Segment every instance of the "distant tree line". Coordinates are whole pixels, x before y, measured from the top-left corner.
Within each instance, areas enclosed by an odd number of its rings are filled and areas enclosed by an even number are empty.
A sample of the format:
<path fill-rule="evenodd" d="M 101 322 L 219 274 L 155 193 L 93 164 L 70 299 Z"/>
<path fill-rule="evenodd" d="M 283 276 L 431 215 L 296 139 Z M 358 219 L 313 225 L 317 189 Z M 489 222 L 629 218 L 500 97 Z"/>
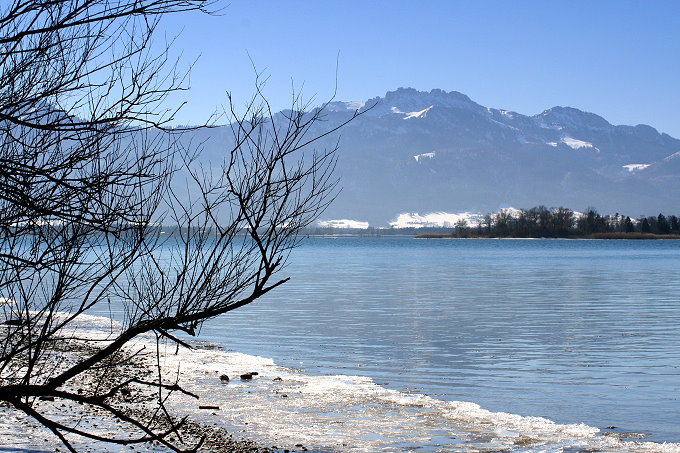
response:
<path fill-rule="evenodd" d="M 588 208 L 585 213 L 578 213 L 563 207 L 550 209 L 543 206 L 538 206 L 530 209 L 517 211 L 503 210 L 496 214 L 487 214 L 481 223 L 474 227 L 469 226 L 463 222 L 459 222 L 455 225 L 454 236 L 506 237 L 582 237 L 604 235 L 619 236 L 624 237 L 628 235 L 680 235 L 680 219 L 674 215 L 667 216 L 663 214 L 635 219 L 617 213 L 613 215 L 600 215 L 595 208 Z"/>

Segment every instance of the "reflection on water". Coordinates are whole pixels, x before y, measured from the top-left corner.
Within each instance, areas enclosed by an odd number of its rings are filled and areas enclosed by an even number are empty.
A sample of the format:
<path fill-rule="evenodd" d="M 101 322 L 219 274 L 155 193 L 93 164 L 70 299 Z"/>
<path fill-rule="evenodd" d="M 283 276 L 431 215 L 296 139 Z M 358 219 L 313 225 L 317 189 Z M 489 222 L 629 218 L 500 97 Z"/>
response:
<path fill-rule="evenodd" d="M 453 240 L 417 240 L 408 238 L 346 239 L 309 239 L 295 253 L 285 273 L 293 279 L 266 298 L 205 325 L 202 337 L 221 342 L 233 350 L 273 358 L 278 364 L 300 368 L 311 374 L 352 374 L 369 376 L 389 388 L 419 392 L 442 399 L 474 402 L 489 410 L 544 417 L 562 423 L 584 423 L 601 428 L 616 426 L 621 430 L 649 433 L 654 441 L 680 441 L 680 427 L 676 422 L 680 409 L 680 241 Z"/>

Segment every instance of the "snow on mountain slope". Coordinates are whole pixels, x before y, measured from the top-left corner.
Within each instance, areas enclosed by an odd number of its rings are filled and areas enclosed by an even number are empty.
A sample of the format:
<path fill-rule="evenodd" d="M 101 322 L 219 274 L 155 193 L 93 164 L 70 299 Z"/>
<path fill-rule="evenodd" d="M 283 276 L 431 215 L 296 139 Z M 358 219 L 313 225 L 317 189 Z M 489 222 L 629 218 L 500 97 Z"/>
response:
<path fill-rule="evenodd" d="M 318 149 L 333 149 L 339 141 L 337 172 L 342 191 L 322 216 L 326 219 L 359 219 L 374 226 L 386 226 L 389 222 L 412 225 L 434 222 L 432 214 L 415 217 L 403 213 L 494 212 L 500 205 L 527 208 L 538 205 L 584 210 L 592 205 L 605 214 L 617 212 L 636 217 L 642 214 L 656 215 L 660 212 L 680 214 L 680 153 L 680 141 L 648 126 L 616 126 L 597 115 L 566 107 L 554 107 L 534 116 L 479 105 L 464 94 L 439 90 L 423 92 L 410 88 L 401 88 L 363 102 L 335 102 L 330 104 L 324 121 L 316 124 L 310 134 L 319 134 L 349 119 L 358 107 L 363 113 L 337 132 L 313 144 Z M 215 137 L 217 145 L 206 145 L 207 157 L 217 160 L 223 151 L 223 134 L 230 130 L 226 127 L 197 131 L 201 144 L 209 134 Z M 456 219 L 443 214 L 441 218 L 455 223 Z"/>
<path fill-rule="evenodd" d="M 355 220 L 347 219 L 334 219 L 336 220 L 318 221 L 317 225 L 322 228 L 348 229 L 365 229 L 369 228 L 369 223 Z"/>
<path fill-rule="evenodd" d="M 422 158 L 423 159 L 431 159 L 435 158 L 436 154 L 435 152 L 429 152 L 431 153 L 427 153 L 419 154 L 412 157 L 417 161 L 415 162 L 420 162 Z"/>
<path fill-rule="evenodd" d="M 389 223 L 390 226 L 396 228 L 412 228 L 435 227 L 453 228 L 457 222 L 464 221 L 467 226 L 471 227 L 479 225 L 483 219 L 483 215 L 478 213 L 464 212 L 456 214 L 443 212 L 435 212 L 422 215 L 415 213 L 400 213 L 395 220 Z"/>
<path fill-rule="evenodd" d="M 569 137 L 563 137 L 560 141 L 573 149 L 590 148 L 599 151 L 593 144 L 588 142 L 576 139 Z"/>
<path fill-rule="evenodd" d="M 432 90 L 429 92 L 420 92 L 412 88 L 400 88 L 395 91 L 386 92 L 385 98 L 378 97 L 367 100 L 364 107 L 365 110 L 371 109 L 367 113 L 368 116 L 381 116 L 387 113 L 396 113 L 419 112 L 432 106 L 436 106 L 448 108 L 468 109 L 472 109 L 480 111 L 485 110 L 482 106 L 478 105 L 465 95 L 455 91 L 449 92 L 437 89 Z"/>
<path fill-rule="evenodd" d="M 332 102 L 327 105 L 326 110 L 330 112 L 356 111 L 362 109 L 366 103 L 362 101 L 351 101 L 349 102 Z"/>
<path fill-rule="evenodd" d="M 407 114 L 403 119 L 408 120 L 406 119 L 419 118 L 424 118 L 426 114 L 433 106 L 431 106 L 427 108 L 417 112 L 412 112 Z"/>
<path fill-rule="evenodd" d="M 399 225 L 427 224 L 431 219 L 396 217 L 397 213 L 430 212 L 493 212 L 498 206 L 511 205 L 526 208 L 540 204 L 555 207 L 562 205 L 579 211 L 593 205 L 603 212 L 625 212 L 635 216 L 645 213 L 680 212 L 680 202 L 659 184 L 669 184 L 670 163 L 659 165 L 658 180 L 649 179 L 647 171 L 631 171 L 624 167 L 632 162 L 658 163 L 680 149 L 680 140 L 659 133 L 649 126 L 614 126 L 598 115 L 566 107 L 552 107 L 538 115 L 530 116 L 508 110 L 483 107 L 461 93 L 438 90 L 423 93 L 413 89 L 399 89 L 367 101 L 365 108 L 374 107 L 348 126 L 342 133 L 339 167 L 343 192 L 331 208 L 334 218 L 353 216 L 367 219 L 374 224 L 388 220 Z"/>
<path fill-rule="evenodd" d="M 629 164 L 621 166 L 630 172 L 634 172 L 642 170 L 650 166 L 650 164 Z"/>
<path fill-rule="evenodd" d="M 585 112 L 571 107 L 561 107 L 557 106 L 546 110 L 540 114 L 533 117 L 540 121 L 544 128 L 556 128 L 560 130 L 567 129 L 574 129 L 576 128 L 594 130 L 606 130 L 613 127 L 610 123 L 603 118 L 595 114 L 589 112 Z"/>

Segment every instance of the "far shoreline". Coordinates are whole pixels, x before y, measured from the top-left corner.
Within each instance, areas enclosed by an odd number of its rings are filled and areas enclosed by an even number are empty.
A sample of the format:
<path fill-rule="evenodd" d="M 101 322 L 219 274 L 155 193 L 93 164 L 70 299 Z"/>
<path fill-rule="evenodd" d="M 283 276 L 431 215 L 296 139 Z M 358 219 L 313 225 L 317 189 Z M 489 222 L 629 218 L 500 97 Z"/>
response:
<path fill-rule="evenodd" d="M 570 239 L 581 240 L 585 239 L 598 240 L 680 240 L 680 235 L 676 234 L 670 234 L 636 233 L 594 233 L 586 235 L 575 235 L 550 237 L 518 236 L 502 236 L 469 234 L 449 233 L 440 234 L 434 233 L 428 233 L 415 236 L 416 239 Z"/>

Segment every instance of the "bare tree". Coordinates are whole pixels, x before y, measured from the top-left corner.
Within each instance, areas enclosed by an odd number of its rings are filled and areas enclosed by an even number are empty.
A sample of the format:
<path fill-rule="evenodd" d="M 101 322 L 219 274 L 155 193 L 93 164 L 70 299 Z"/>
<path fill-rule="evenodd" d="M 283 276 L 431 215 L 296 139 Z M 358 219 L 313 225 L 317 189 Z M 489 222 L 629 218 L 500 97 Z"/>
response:
<path fill-rule="evenodd" d="M 274 115 L 257 83 L 255 96 L 239 113 L 230 102 L 232 142 L 225 148 L 222 162 L 206 163 L 200 159 L 200 147 L 184 139 L 179 131 L 164 127 L 176 112 L 163 107 L 167 94 L 184 88 L 184 77 L 168 59 L 168 52 L 151 53 L 151 38 L 162 15 L 210 8 L 210 2 L 198 0 L 16 0 L 0 10 L 0 301 L 4 324 L 0 333 L 0 402 L 31 416 L 53 433 L 73 452 L 72 436 L 126 445 L 156 441 L 175 451 L 198 449 L 201 442 L 190 444 L 179 434 L 186 423 L 166 411 L 165 400 L 171 392 L 186 392 L 176 379 L 167 379 L 158 369 L 151 375 L 130 370 L 130 342 L 146 332 L 187 347 L 180 334 L 196 335 L 203 321 L 250 303 L 288 280 L 277 276 L 298 241 L 297 232 L 312 221 L 334 196 L 334 148 L 306 153 L 302 151 L 343 125 L 330 125 L 322 132 L 323 108 L 312 109 L 295 95 L 290 110 Z M 109 304 L 120 306 L 126 316 L 104 341 L 89 341 L 78 333 L 79 320 L 94 308 Z M 55 418 L 43 410 L 47 403 L 56 414 L 64 402 L 81 404 L 128 427 L 125 433 L 104 436 L 69 418 L 67 412 Z M 135 386 L 155 389 L 152 411 L 140 416 L 118 403 Z M 96 384 L 78 392 L 74 383 L 87 377 Z M 162 235 L 160 225 L 174 225 L 170 235 Z M 71 353 L 68 344 L 81 344 L 78 354 Z"/>

